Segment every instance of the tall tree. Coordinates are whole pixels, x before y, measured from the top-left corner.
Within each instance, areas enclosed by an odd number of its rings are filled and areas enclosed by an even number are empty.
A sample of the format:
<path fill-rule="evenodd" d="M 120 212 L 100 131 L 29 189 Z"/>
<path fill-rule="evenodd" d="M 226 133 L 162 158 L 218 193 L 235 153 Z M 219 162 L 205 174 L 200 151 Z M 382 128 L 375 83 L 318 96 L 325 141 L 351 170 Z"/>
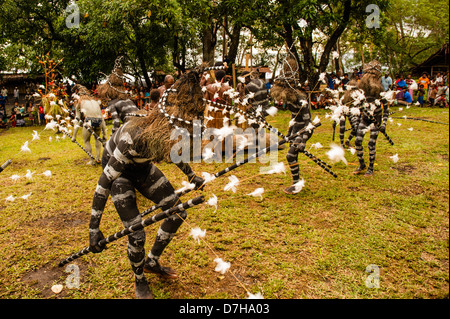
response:
<path fill-rule="evenodd" d="M 268 39 L 272 41 L 278 40 L 279 45 L 285 45 L 299 63 L 301 81 L 308 80 L 312 87 L 316 87 L 321 73 L 325 72 L 330 61 L 330 55 L 336 46 L 339 39 L 353 19 L 366 19 L 365 7 L 374 2 L 382 9 L 386 6 L 386 1 L 349 0 L 341 1 L 334 0 L 330 1 L 319 0 L 315 1 L 307 0 L 277 0 L 273 1 L 265 0 L 257 0 L 255 6 L 257 12 L 255 21 L 249 20 L 246 25 L 250 28 L 259 41 L 264 41 Z M 255 13 L 248 17 L 254 19 Z"/>

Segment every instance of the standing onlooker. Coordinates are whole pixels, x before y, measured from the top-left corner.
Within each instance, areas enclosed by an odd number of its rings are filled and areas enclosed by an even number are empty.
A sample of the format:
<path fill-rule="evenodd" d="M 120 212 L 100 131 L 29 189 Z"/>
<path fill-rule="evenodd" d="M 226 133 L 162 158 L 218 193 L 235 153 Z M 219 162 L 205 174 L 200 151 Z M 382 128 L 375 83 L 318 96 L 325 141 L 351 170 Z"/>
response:
<path fill-rule="evenodd" d="M 381 78 L 381 83 L 384 89 L 384 91 L 388 91 L 390 88 L 392 84 L 392 78 L 386 73 L 385 72 Z"/>
<path fill-rule="evenodd" d="M 430 107 L 433 107 L 435 103 L 435 101 L 437 94 L 437 90 L 435 85 L 431 85 L 429 94 L 428 103 Z"/>
<path fill-rule="evenodd" d="M 414 90 L 417 90 L 417 85 L 415 81 L 412 78 L 411 74 L 408 74 L 406 79 L 405 81 L 407 85 L 410 96 L 413 97 L 414 95 Z"/>
<path fill-rule="evenodd" d="M 418 80 L 419 87 L 422 83 L 423 87 L 424 91 L 425 91 L 424 96 L 428 101 L 428 91 L 430 79 L 428 78 L 427 73 L 424 72 L 420 78 Z"/>
<path fill-rule="evenodd" d="M 19 91 L 18 87 L 15 87 L 14 92 L 13 90 L 14 98 L 15 103 L 16 101 L 19 102 L 20 91 Z"/>
<path fill-rule="evenodd" d="M 421 108 L 422 106 L 423 108 L 424 100 L 424 96 L 425 94 L 424 85 L 422 84 L 419 85 L 418 96 L 417 100 L 419 103 Z"/>
<path fill-rule="evenodd" d="M 328 88 L 332 90 L 334 90 L 335 84 L 335 79 L 336 77 L 334 73 L 332 73 L 328 78 Z"/>
<path fill-rule="evenodd" d="M 3 87 L 1 91 L 1 94 L 4 98 L 6 103 L 7 101 L 8 103 L 8 91 L 6 87 Z"/>

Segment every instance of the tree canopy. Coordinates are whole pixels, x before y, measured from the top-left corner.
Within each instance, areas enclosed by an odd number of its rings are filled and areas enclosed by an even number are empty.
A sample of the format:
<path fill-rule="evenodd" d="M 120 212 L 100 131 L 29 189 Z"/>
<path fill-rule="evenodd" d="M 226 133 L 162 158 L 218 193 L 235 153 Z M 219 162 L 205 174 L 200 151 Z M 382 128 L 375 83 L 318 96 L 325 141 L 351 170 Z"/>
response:
<path fill-rule="evenodd" d="M 3 0 L 0 9 L 0 69 L 4 71 L 39 73 L 39 65 L 36 57 L 49 53 L 57 59 L 64 59 L 58 71 L 64 76 L 86 84 L 97 83 L 99 79 L 113 67 L 115 58 L 120 55 L 124 55 L 127 71 L 149 85 L 152 71 L 159 70 L 167 72 L 184 71 L 204 61 L 212 64 L 226 55 L 229 62 L 238 64 L 242 63 L 242 54 L 251 48 L 260 48 L 252 53 L 265 57 L 258 60 L 271 61 L 273 67 L 277 55 L 268 55 L 269 50 L 277 52 L 290 50 L 299 62 L 301 79 L 317 84 L 320 74 L 330 69 L 342 71 L 351 64 L 357 65 L 378 55 L 382 63 L 395 72 L 405 72 L 422 61 L 449 40 L 449 1 L 437 0 L 431 5 L 426 0 L 326 0 L 241 0 L 112 0 L 108 1 L 94 0 L 71 1 L 67 0 Z M 367 19 L 370 14 L 369 5 L 379 8 L 379 26 L 374 28 L 367 25 Z M 68 20 L 74 12 L 67 10 L 75 5 L 77 9 L 76 26 L 68 27 Z M 338 60 L 334 52 L 340 54 Z M 343 64 L 343 54 L 346 58 Z"/>

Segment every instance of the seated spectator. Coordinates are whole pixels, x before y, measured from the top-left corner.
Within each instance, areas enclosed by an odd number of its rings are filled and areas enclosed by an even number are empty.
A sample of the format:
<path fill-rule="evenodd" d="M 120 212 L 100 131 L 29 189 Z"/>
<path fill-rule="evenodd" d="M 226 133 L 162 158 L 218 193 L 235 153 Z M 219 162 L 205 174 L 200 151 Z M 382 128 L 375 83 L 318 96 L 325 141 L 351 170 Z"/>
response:
<path fill-rule="evenodd" d="M 399 100 L 397 100 L 397 103 L 403 105 L 408 105 L 412 103 L 412 97 L 409 92 L 407 87 L 403 87 L 403 99 Z"/>

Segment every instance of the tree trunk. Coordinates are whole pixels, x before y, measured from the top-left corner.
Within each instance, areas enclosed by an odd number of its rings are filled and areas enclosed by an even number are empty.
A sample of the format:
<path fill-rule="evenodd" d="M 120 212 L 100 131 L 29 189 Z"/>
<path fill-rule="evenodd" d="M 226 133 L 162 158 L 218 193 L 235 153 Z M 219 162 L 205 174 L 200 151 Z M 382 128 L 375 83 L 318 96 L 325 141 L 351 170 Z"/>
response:
<path fill-rule="evenodd" d="M 240 24 L 235 24 L 232 29 L 232 33 L 228 35 L 230 39 L 230 45 L 228 53 L 228 57 L 230 65 L 235 64 L 238 53 L 238 49 L 240 41 L 240 35 L 242 27 Z"/>
<path fill-rule="evenodd" d="M 214 27 L 210 25 L 210 26 L 204 28 L 203 33 L 203 46 L 202 50 L 203 58 L 203 62 L 207 63 L 211 66 L 213 66 L 215 61 L 215 54 L 216 36 L 215 32 Z"/>

